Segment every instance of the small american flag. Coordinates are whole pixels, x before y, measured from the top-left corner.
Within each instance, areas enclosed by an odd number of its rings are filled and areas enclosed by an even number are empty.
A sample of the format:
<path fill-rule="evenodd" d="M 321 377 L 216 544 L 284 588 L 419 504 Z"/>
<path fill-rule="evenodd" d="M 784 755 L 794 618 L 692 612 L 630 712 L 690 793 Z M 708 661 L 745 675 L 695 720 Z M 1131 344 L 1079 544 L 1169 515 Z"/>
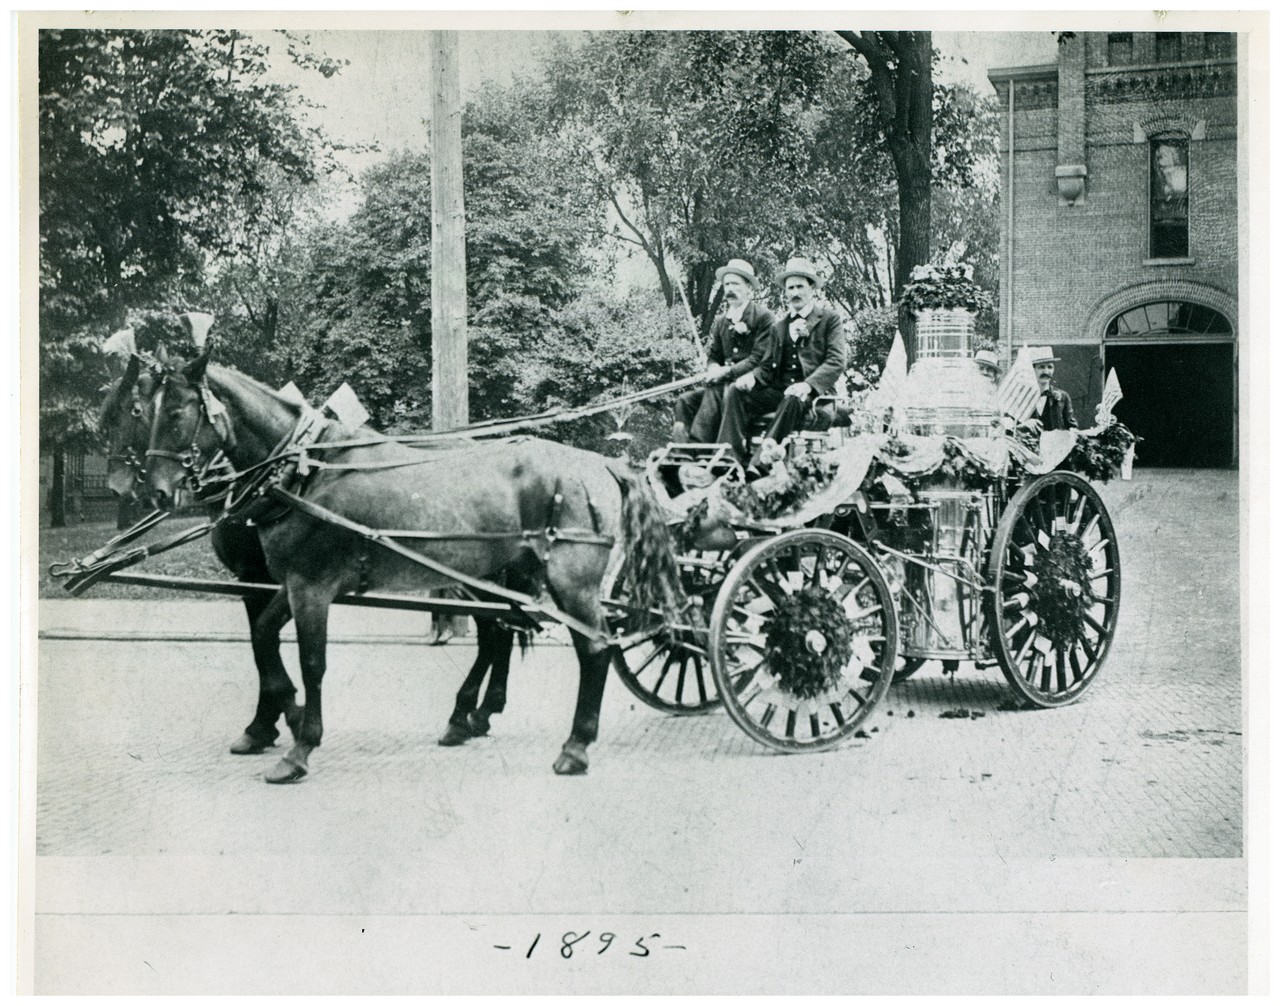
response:
<path fill-rule="evenodd" d="M 999 385 L 998 394 L 999 405 L 1002 412 L 1012 416 L 1016 422 L 1023 422 L 1032 412 L 1040 397 L 1041 391 L 1032 365 L 1029 348 L 1023 346 L 1009 370 Z"/>
<path fill-rule="evenodd" d="M 897 333 L 887 359 L 877 387 L 878 397 L 883 407 L 899 406 L 906 390 L 907 372 L 906 353 L 901 334 Z"/>
<path fill-rule="evenodd" d="M 1101 402 L 1098 408 L 1096 416 L 1098 426 L 1104 427 L 1110 425 L 1113 409 L 1123 396 L 1116 373 L 1113 367 L 1108 375 L 1101 398 Z"/>

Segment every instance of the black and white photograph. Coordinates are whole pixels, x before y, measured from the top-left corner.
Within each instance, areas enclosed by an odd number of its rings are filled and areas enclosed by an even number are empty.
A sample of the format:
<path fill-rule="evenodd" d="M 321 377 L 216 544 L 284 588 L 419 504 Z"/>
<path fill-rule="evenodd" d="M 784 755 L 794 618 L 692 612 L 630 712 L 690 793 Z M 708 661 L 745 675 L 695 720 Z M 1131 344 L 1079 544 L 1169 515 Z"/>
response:
<path fill-rule="evenodd" d="M 1267 13 L 477 13 L 31 13 L 17 15 L 22 529 L 17 990 L 42 994 L 1241 994 L 1266 990 L 1266 780 L 1266 587 L 1266 212 Z"/>

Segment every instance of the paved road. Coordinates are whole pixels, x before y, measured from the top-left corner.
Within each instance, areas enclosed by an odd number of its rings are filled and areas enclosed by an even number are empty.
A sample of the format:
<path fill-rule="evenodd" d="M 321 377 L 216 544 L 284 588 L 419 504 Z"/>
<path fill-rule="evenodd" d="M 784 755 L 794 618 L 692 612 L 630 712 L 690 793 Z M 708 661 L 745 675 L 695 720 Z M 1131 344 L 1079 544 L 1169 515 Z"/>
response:
<path fill-rule="evenodd" d="M 206 911 L 327 913 L 840 912 L 880 905 L 925 911 L 954 896 L 969 911 L 986 896 L 977 880 L 956 886 L 956 863 L 1031 862 L 1082 859 L 1236 858 L 1242 855 L 1242 728 L 1235 472 L 1140 472 L 1104 491 L 1122 539 L 1124 591 L 1119 629 L 1108 666 L 1085 700 L 1067 709 L 1019 713 L 1001 708 L 1008 693 L 999 671 L 964 668 L 953 681 L 934 664 L 892 690 L 862 739 L 835 753 L 787 757 L 760 749 L 723 715 L 671 719 L 648 709 L 611 681 L 589 776 L 557 779 L 549 768 L 569 727 L 575 686 L 571 650 L 540 645 L 513 668 L 510 705 L 490 737 L 456 750 L 435 746 L 473 649 L 412 645 L 419 625 L 359 611 L 332 649 L 325 694 L 327 734 L 308 781 L 296 787 L 267 787 L 260 778 L 275 756 L 236 758 L 224 750 L 251 714 L 256 684 L 243 643 L 75 639 L 121 632 L 155 636 L 191 624 L 218 640 L 236 629 L 235 606 L 67 602 L 45 605 L 40 652 L 37 851 L 47 859 L 41 911 Z M 1069 880 L 1024 891 L 1018 904 L 1051 905 L 1049 890 L 1074 890 Z M 912 864 L 913 881 L 892 882 L 885 863 Z M 958 706 L 983 714 L 973 719 L 940 718 Z M 1222 910 L 1239 907 L 1224 890 Z"/>

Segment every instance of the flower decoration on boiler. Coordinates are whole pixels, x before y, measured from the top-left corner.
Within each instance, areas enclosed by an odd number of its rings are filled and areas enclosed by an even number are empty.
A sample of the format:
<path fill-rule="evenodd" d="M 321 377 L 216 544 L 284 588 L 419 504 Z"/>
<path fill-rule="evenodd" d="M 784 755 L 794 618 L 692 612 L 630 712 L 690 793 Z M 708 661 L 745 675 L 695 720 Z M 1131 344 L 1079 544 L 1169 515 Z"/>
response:
<path fill-rule="evenodd" d="M 958 309 L 978 312 L 993 307 L 993 295 L 973 281 L 973 266 L 964 264 L 948 265 L 931 265 L 918 266 L 912 270 L 909 281 L 903 290 L 902 303 L 907 309 L 914 312 L 933 309 Z"/>

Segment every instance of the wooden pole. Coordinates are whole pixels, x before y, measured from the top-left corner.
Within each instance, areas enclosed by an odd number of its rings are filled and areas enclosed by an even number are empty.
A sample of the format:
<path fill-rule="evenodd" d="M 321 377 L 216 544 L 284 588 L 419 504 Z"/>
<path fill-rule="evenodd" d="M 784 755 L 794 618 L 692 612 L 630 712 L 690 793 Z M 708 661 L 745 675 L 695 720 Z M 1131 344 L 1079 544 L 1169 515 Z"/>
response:
<path fill-rule="evenodd" d="M 432 384 L 433 429 L 444 430 L 465 425 L 469 420 L 467 369 L 465 228 L 462 164 L 460 83 L 456 31 L 431 31 L 431 72 L 432 92 L 430 126 L 431 162 L 432 232 L 431 262 L 433 375 Z"/>
<path fill-rule="evenodd" d="M 455 31 L 431 31 L 431 92 L 430 129 L 432 221 L 431 271 L 432 349 L 432 426 L 437 432 L 467 425 L 469 418 L 467 367 L 465 217 L 462 168 L 460 79 L 457 53 L 458 39 Z M 431 617 L 434 642 L 439 643 L 465 634 L 466 622 L 457 616 L 438 614 Z"/>

